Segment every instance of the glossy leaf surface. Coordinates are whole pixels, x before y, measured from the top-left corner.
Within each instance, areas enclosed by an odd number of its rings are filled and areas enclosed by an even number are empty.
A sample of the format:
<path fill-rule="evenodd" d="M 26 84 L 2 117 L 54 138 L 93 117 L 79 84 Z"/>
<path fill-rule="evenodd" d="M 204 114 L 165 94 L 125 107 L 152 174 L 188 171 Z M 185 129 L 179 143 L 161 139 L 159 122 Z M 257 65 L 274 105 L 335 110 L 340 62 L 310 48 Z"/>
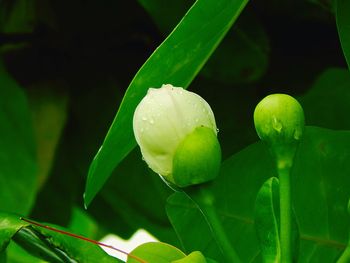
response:
<path fill-rule="evenodd" d="M 148 263 L 170 263 L 176 260 L 183 259 L 186 255 L 181 251 L 175 247 L 172 246 L 165 243 L 157 242 L 150 242 L 141 245 L 134 249 L 130 254 L 147 262 Z M 132 257 L 128 257 L 127 263 L 137 263 L 140 261 Z"/>
<path fill-rule="evenodd" d="M 326 70 L 321 74 L 317 78 L 310 89 L 302 96 L 298 98 L 304 110 L 306 123 L 310 125 L 318 126 L 333 129 L 343 129 L 350 130 L 350 120 L 349 116 L 350 110 L 350 104 L 348 103 L 350 100 L 350 71 L 344 68 L 331 68 Z"/>
<path fill-rule="evenodd" d="M 279 218 L 279 185 L 277 177 L 272 177 L 267 180 L 262 186 L 258 192 L 255 205 L 254 219 L 255 223 L 255 227 L 260 244 L 261 251 L 263 262 L 269 263 L 270 262 L 280 262 L 281 249 L 280 245 L 279 236 L 279 225 L 280 227 Z"/>
<path fill-rule="evenodd" d="M 194 78 L 236 19 L 246 4 L 247 0 L 220 0 L 213 2 L 198 0 L 191 8 L 174 30 L 163 43 L 159 46 L 134 77 L 126 93 L 116 116 L 111 126 L 102 146 L 95 157 L 90 167 L 85 193 L 85 205 L 89 204 L 110 175 L 112 171 L 118 164 L 132 149 L 136 145 L 132 129 L 132 121 L 133 113 L 137 105 L 144 95 L 149 87 L 159 87 L 165 83 L 170 83 L 176 86 L 187 87 Z"/>
<path fill-rule="evenodd" d="M 301 144 L 295 160 L 295 164 L 292 174 L 292 196 L 296 215 L 300 230 L 300 249 L 299 262 L 332 262 L 337 258 L 347 243 L 347 229 L 349 224 L 346 210 L 348 198 L 350 194 L 350 183 L 347 178 L 350 171 L 350 132 L 344 131 L 335 131 L 313 127 L 307 127 L 304 138 Z M 217 208 L 222 219 L 223 224 L 243 262 L 262 262 L 257 238 L 255 233 L 253 216 L 255 199 L 258 191 L 263 182 L 268 178 L 276 175 L 270 155 L 263 143 L 257 143 L 250 146 L 228 159 L 223 163 L 220 175 L 214 183 L 213 190 L 217 199 Z M 199 250 L 209 257 L 221 262 L 222 257 L 213 243 L 211 232 L 201 214 L 191 200 L 182 194 L 177 193 L 169 197 L 167 211 L 170 219 L 175 228 L 183 246 L 185 252 Z M 192 223 L 195 219 L 198 222 L 195 227 Z"/>

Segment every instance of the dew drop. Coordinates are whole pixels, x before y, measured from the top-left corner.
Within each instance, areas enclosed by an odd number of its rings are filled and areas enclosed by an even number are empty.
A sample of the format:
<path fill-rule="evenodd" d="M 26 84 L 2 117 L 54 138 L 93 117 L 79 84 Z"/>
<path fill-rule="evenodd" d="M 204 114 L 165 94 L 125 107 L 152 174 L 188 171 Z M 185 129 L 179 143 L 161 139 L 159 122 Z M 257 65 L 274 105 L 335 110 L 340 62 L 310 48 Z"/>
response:
<path fill-rule="evenodd" d="M 146 117 L 142 117 L 143 122 L 144 121 L 147 121 L 147 118 Z"/>
<path fill-rule="evenodd" d="M 219 133 L 219 128 L 216 128 L 216 132 Z"/>
<path fill-rule="evenodd" d="M 145 159 L 143 155 L 142 157 L 142 161 L 145 161 Z"/>
<path fill-rule="evenodd" d="M 273 129 L 277 131 L 279 133 L 280 133 L 283 127 L 281 122 L 275 117 L 273 117 L 272 125 Z"/>

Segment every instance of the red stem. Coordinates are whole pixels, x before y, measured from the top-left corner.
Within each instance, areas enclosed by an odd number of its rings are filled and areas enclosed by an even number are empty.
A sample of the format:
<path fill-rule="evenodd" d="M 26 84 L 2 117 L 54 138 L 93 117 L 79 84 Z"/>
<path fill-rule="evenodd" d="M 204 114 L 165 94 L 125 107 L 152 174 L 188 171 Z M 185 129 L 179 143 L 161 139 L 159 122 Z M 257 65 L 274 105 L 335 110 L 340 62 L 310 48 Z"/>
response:
<path fill-rule="evenodd" d="M 148 263 L 136 256 L 129 254 L 129 253 L 114 247 L 110 245 L 105 244 L 95 240 L 90 239 L 86 237 L 75 234 L 62 230 L 57 229 L 46 225 L 41 224 L 31 220 L 21 217 L 20 220 L 21 220 L 34 225 L 40 227 L 56 232 L 69 236 L 82 240 L 101 246 L 109 248 L 119 252 L 128 256 L 140 262 L 141 263 Z"/>

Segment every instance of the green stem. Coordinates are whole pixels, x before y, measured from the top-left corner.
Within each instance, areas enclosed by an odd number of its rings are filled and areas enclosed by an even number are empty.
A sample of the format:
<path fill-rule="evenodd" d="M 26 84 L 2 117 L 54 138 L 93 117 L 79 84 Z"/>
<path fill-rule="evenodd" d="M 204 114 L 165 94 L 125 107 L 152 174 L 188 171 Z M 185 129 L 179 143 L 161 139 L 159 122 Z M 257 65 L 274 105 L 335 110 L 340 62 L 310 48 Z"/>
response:
<path fill-rule="evenodd" d="M 200 185 L 198 189 L 194 189 L 197 190 L 191 196 L 203 214 L 205 218 L 211 229 L 214 239 L 221 250 L 227 261 L 224 262 L 240 263 L 241 261 L 237 254 L 235 250 L 232 246 L 223 227 L 214 205 L 215 199 L 212 193 L 209 189 L 204 189 L 208 186 L 204 185 Z"/>
<path fill-rule="evenodd" d="M 346 263 L 350 262 L 350 246 L 348 243 L 348 245 L 345 249 L 340 257 L 337 261 L 337 263 Z"/>
<path fill-rule="evenodd" d="M 286 263 L 292 263 L 292 210 L 291 195 L 290 168 L 279 168 L 278 170 L 280 190 L 280 233 L 281 255 L 281 262 Z"/>

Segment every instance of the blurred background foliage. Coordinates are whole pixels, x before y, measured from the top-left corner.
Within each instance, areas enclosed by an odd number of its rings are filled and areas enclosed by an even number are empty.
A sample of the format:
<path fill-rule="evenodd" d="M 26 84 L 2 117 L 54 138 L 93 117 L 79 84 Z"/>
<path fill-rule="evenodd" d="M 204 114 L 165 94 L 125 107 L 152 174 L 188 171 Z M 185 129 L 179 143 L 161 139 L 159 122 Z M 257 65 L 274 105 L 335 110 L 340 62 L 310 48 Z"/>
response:
<path fill-rule="evenodd" d="M 139 68 L 176 25 L 194 1 L 188 0 L 167 1 L 161 0 L 100 1 L 82 0 L 61 1 L 55 0 L 1 0 L 0 5 L 0 165 L 0 210 L 28 216 L 35 219 L 70 227 L 74 231 L 97 239 L 112 231 L 126 239 L 141 226 L 163 241 L 177 245 L 178 241 L 165 212 L 166 199 L 171 192 L 157 176 L 151 172 L 142 161 L 139 150 L 135 149 L 114 172 L 123 176 L 112 176 L 87 211 L 83 206 L 83 195 L 88 169 L 106 134 L 128 85 Z M 253 126 L 252 115 L 255 105 L 264 95 L 274 92 L 285 92 L 299 98 L 305 110 L 307 124 L 336 129 L 350 129 L 349 109 L 350 89 L 350 78 L 337 32 L 334 3 L 330 0 L 287 0 L 282 4 L 278 0 L 250 1 L 238 20 L 190 86 L 190 90 L 197 92 L 209 102 L 216 116 L 224 160 L 258 139 Z"/>

